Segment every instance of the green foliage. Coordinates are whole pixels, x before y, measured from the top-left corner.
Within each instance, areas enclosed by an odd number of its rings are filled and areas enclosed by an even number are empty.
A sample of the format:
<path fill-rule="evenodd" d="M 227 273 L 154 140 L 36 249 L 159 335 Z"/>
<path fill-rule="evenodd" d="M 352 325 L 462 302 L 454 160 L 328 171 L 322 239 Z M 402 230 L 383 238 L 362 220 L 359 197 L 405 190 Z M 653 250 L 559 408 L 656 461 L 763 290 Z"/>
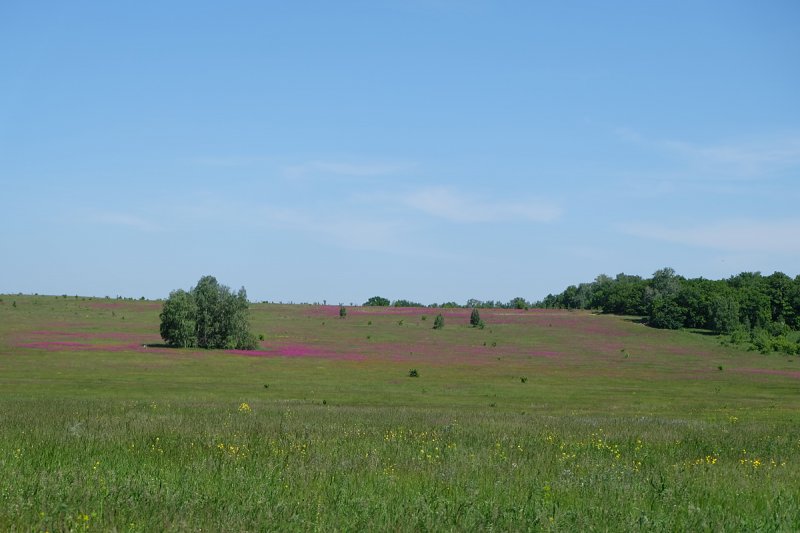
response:
<path fill-rule="evenodd" d="M 522 297 L 515 297 L 509 302 L 508 307 L 514 309 L 523 309 L 528 310 L 529 306 L 528 302 Z"/>
<path fill-rule="evenodd" d="M 393 308 L 394 307 L 425 307 L 423 304 L 403 299 L 399 299 L 392 303 Z"/>
<path fill-rule="evenodd" d="M 344 306 L 340 306 L 339 311 L 339 317 L 342 318 L 346 318 L 347 314 L 347 311 L 345 307 Z"/>
<path fill-rule="evenodd" d="M 435 318 L 433 326 L 433 329 L 442 329 L 444 326 L 444 318 L 442 314 L 438 314 Z"/>
<path fill-rule="evenodd" d="M 414 352 L 406 357 L 381 342 L 365 348 L 363 315 L 320 328 L 304 306 L 251 305 L 254 330 L 271 331 L 279 324 L 286 343 L 326 347 L 343 359 L 307 357 L 250 358 L 223 354 L 193 358 L 154 347 L 141 349 L 138 342 L 157 343 L 158 312 L 151 303 L 123 302 L 114 307 L 127 321 L 111 320 L 102 303 L 52 299 L 39 306 L 32 297 L 19 296 L 17 310 L 0 304 L 0 344 L 3 348 L 0 394 L 0 531 L 298 531 L 449 531 L 517 530 L 578 531 L 797 531 L 800 507 L 800 427 L 796 422 L 800 406 L 793 357 L 770 357 L 718 345 L 718 338 L 654 330 L 615 317 L 563 312 L 521 314 L 498 329 L 500 347 L 475 351 L 476 337 L 456 328 L 441 335 L 423 327 L 404 327 L 401 338 Z M 374 312 L 373 338 L 399 338 L 393 313 Z M 60 346 L 57 351 L 24 345 L 83 339 L 90 348 Z M 499 323 L 508 313 L 480 310 L 486 320 Z M 556 359 L 529 355 L 538 348 L 563 354 Z M 355 347 L 370 360 L 366 363 L 345 358 Z M 425 380 L 403 376 L 424 363 Z M 620 348 L 634 352 L 630 360 L 622 360 Z M 73 337 L 88 332 L 97 338 Z"/>
<path fill-rule="evenodd" d="M 751 332 L 750 340 L 753 348 L 761 353 L 766 354 L 773 352 L 784 353 L 788 355 L 794 355 L 800 353 L 800 344 L 790 338 L 790 333 L 787 331 L 781 332 L 777 332 L 762 328 L 757 328 Z"/>
<path fill-rule="evenodd" d="M 778 271 L 766 277 L 757 272 L 744 272 L 725 280 L 685 279 L 669 267 L 655 271 L 651 279 L 644 280 L 636 276 L 619 274 L 613 279 L 605 275 L 598 276 L 594 282 L 570 286 L 561 294 L 549 295 L 535 306 L 547 308 L 591 308 L 610 313 L 646 316 L 648 325 L 659 328 L 676 329 L 681 327 L 707 329 L 722 334 L 730 334 L 732 344 L 751 343 L 755 349 L 766 352 L 775 351 L 790 353 L 795 349 L 795 342 L 786 333 L 800 331 L 800 275 L 793 279 Z"/>
<path fill-rule="evenodd" d="M 655 328 L 668 329 L 678 329 L 682 327 L 686 310 L 679 305 L 674 298 L 657 295 L 652 301 L 650 307 L 651 309 L 648 318 L 648 324 Z"/>
<path fill-rule="evenodd" d="M 732 296 L 716 296 L 712 302 L 711 307 L 711 320 L 710 329 L 716 332 L 728 334 L 731 333 L 739 327 L 739 304 Z"/>
<path fill-rule="evenodd" d="M 366 301 L 362 306 L 390 306 L 390 301 L 386 298 L 378 296 L 373 296 Z"/>
<path fill-rule="evenodd" d="M 478 309 L 473 309 L 470 316 L 470 323 L 472 327 L 477 327 L 482 323 L 480 315 Z"/>
<path fill-rule="evenodd" d="M 197 347 L 213 349 L 239 349 L 248 350 L 255 349 L 258 344 L 255 336 L 249 331 L 248 310 L 249 305 L 244 287 L 235 294 L 227 287 L 219 284 L 213 276 L 203 276 L 197 285 L 188 292 L 181 290 L 173 291 L 165 302 L 160 317 L 161 321 L 160 330 L 162 338 L 171 346 L 182 347 Z"/>
<path fill-rule="evenodd" d="M 197 312 L 194 297 L 186 291 L 179 289 L 170 293 L 169 297 L 165 302 L 160 317 L 160 335 L 170 345 L 184 348 L 197 346 L 196 316 Z"/>
<path fill-rule="evenodd" d="M 410 369 L 408 375 L 410 377 L 419 377 L 419 374 L 417 369 Z"/>

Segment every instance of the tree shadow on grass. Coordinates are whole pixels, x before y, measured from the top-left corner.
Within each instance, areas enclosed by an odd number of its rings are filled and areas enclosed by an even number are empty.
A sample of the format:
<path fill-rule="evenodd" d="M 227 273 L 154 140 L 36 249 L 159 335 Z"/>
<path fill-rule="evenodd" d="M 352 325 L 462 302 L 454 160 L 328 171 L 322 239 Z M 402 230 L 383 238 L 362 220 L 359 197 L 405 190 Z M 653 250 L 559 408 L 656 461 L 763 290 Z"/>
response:
<path fill-rule="evenodd" d="M 638 324 L 647 325 L 647 319 L 644 317 L 624 317 L 623 320 L 629 322 Z"/>
<path fill-rule="evenodd" d="M 702 329 L 698 329 L 692 328 L 688 330 L 695 334 L 712 337 L 716 337 L 720 336 L 720 334 L 710 330 Z"/>

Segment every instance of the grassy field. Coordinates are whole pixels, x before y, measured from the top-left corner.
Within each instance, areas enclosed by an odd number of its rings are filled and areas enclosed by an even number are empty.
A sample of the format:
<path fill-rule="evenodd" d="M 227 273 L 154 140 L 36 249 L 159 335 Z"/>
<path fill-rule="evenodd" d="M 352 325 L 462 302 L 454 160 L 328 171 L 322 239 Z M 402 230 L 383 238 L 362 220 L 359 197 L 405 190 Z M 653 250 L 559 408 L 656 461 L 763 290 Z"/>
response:
<path fill-rule="evenodd" d="M 347 319 L 338 318 L 338 307 L 255 304 L 251 310 L 253 331 L 266 337 L 259 352 L 176 350 L 160 346 L 157 302 L 68 297 L 3 295 L 0 304 L 0 531 L 148 531 L 517 530 L 800 531 L 800 363 L 791 357 L 760 354 L 720 345 L 719 338 L 695 332 L 654 330 L 627 318 L 554 310 L 481 310 L 485 329 L 469 328 L 469 310 L 444 310 L 445 329 L 432 330 L 436 309 L 348 308 Z"/>

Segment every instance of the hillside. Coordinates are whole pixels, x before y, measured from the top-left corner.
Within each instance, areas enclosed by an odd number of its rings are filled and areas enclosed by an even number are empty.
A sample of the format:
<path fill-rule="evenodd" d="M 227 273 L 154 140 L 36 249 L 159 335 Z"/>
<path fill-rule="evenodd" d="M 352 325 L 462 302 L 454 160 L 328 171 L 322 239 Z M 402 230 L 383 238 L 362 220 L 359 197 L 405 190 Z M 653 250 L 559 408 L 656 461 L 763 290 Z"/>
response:
<path fill-rule="evenodd" d="M 643 326 L 635 319 L 580 311 L 481 309 L 484 329 L 469 327 L 470 309 L 352 308 L 340 319 L 338 307 L 257 304 L 250 309 L 254 333 L 265 336 L 257 351 L 178 349 L 165 347 L 158 336 L 160 302 L 45 296 L 1 296 L 0 327 L 0 529 L 91 530 L 302 529 L 575 529 L 610 528 L 793 530 L 800 526 L 800 433 L 798 427 L 800 369 L 794 357 L 760 354 L 720 344 L 718 337 L 701 332 L 660 330 Z M 438 312 L 444 316 L 444 329 L 431 328 Z"/>

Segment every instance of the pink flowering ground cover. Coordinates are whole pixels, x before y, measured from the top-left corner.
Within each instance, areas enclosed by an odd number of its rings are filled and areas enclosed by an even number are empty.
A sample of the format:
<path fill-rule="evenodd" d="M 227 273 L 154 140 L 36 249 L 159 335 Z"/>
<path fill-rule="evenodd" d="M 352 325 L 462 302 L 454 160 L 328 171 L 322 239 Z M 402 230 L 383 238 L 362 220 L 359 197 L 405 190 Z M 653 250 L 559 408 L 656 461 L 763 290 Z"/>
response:
<path fill-rule="evenodd" d="M 165 348 L 158 332 L 160 303 L 154 302 L 87 302 L 58 299 L 59 307 L 45 299 L 49 313 L 7 329 L 0 339 L 0 350 L 16 350 L 21 354 L 38 352 L 62 356 L 108 353 L 123 359 L 131 355 L 150 358 L 227 357 L 290 361 L 323 360 L 358 365 L 384 364 L 414 368 L 470 368 L 477 372 L 499 372 L 511 375 L 570 376 L 576 380 L 602 377 L 644 380 L 683 379 L 719 379 L 721 366 L 744 379 L 748 376 L 800 379 L 800 374 L 779 358 L 762 358 L 753 363 L 754 355 L 720 345 L 715 339 L 686 332 L 671 332 L 652 329 L 625 318 L 579 311 L 553 310 L 478 309 L 486 327 L 473 329 L 469 324 L 471 309 L 368 307 L 347 307 L 347 318 L 339 318 L 339 306 L 311 306 L 260 304 L 251 306 L 252 331 L 265 337 L 256 351 L 180 349 Z M 432 330 L 434 317 L 441 312 L 445 319 L 444 329 Z"/>
<path fill-rule="evenodd" d="M 292 344 L 288 345 L 278 346 L 271 349 L 253 350 L 226 350 L 225 353 L 235 355 L 254 357 L 274 357 L 297 358 L 315 358 L 330 359 L 352 361 L 362 361 L 367 358 L 359 354 L 337 352 L 300 344 Z"/>

